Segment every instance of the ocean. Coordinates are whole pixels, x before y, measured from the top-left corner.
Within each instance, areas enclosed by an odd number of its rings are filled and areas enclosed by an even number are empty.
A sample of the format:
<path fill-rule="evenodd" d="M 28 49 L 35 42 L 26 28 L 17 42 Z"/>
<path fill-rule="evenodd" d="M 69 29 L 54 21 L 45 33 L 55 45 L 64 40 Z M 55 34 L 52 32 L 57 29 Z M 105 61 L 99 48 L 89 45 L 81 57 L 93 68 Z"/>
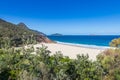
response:
<path fill-rule="evenodd" d="M 97 47 L 109 47 L 109 43 L 112 42 L 110 41 L 116 38 L 119 38 L 120 36 L 120 35 L 66 35 L 62 36 L 48 36 L 50 39 L 59 43 L 67 44 L 78 45 L 82 46 Z"/>

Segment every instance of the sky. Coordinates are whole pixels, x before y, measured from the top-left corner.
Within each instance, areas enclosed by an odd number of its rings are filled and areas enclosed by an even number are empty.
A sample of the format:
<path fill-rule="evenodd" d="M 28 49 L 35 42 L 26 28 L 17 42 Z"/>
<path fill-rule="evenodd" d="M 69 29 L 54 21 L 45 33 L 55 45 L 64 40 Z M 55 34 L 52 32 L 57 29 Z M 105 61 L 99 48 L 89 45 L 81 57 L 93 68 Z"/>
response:
<path fill-rule="evenodd" d="M 60 33 L 66 35 L 92 35 L 90 34 L 99 35 L 120 35 L 120 0 L 0 0 L 0 18 L 4 19 L 15 24 L 17 24 L 20 22 L 22 22 L 26 24 L 29 28 L 40 31 L 46 34 Z"/>

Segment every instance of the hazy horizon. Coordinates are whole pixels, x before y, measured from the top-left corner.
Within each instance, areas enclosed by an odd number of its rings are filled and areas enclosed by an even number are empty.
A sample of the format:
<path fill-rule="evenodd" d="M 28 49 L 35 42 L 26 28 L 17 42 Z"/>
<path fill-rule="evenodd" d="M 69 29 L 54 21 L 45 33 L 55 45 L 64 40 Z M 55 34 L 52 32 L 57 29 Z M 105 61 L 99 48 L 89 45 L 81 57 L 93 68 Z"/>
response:
<path fill-rule="evenodd" d="M 86 0 L 46 0 L 42 1 L 38 0 L 32 0 L 26 1 L 22 0 L 18 1 L 14 0 L 10 0 L 10 1 L 5 0 L 0 2 L 0 18 L 1 18 L 9 22 L 11 22 L 17 24 L 20 22 L 21 22 L 25 23 L 28 27 L 32 29 L 37 30 L 44 33 L 48 35 L 56 33 L 58 33 L 66 35 L 120 35 L 120 1 L 118 0 L 90 0 L 92 1 Z"/>

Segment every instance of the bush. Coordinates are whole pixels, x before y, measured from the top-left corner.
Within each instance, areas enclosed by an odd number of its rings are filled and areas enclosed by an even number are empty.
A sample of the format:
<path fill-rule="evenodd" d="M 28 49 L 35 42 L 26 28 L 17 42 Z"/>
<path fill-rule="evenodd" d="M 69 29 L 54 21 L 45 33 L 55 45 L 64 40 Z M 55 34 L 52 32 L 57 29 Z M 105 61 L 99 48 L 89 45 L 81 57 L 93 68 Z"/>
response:
<path fill-rule="evenodd" d="M 98 56 L 98 60 L 101 65 L 103 69 L 104 75 L 102 76 L 104 76 L 103 80 L 120 80 L 120 76 L 119 78 L 120 73 L 119 68 L 120 70 L 120 49 L 110 49 L 106 50 L 99 55 Z"/>
<path fill-rule="evenodd" d="M 0 52 L 0 79 L 5 80 L 37 80 L 35 79 L 42 80 L 99 80 L 101 79 L 101 75 L 102 71 L 97 62 L 93 62 L 88 59 L 89 58 L 86 54 L 86 56 L 82 55 L 78 55 L 77 58 L 78 59 L 70 59 L 69 57 L 65 56 L 64 56 L 59 52 L 58 52 L 55 54 L 50 56 L 50 51 L 46 49 L 47 48 L 43 46 L 43 47 L 39 49 L 36 51 L 36 55 L 34 54 L 30 54 L 35 51 L 34 50 L 33 48 L 27 49 L 20 49 L 14 50 L 16 49 L 11 49 L 5 50 L 7 49 L 1 49 Z"/>
<path fill-rule="evenodd" d="M 114 39 L 110 42 L 110 46 L 115 47 L 120 47 L 120 38 L 116 39 Z"/>

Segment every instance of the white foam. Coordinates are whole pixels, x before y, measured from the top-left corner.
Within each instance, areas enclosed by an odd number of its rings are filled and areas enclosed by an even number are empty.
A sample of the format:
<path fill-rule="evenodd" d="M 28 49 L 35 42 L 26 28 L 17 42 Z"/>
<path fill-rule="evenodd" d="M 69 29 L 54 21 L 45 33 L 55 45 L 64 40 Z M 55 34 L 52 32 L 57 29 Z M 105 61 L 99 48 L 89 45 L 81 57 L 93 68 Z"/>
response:
<path fill-rule="evenodd" d="M 82 47 L 90 48 L 103 49 L 107 49 L 112 48 L 114 47 L 102 46 L 94 45 L 82 44 L 74 43 L 70 43 L 57 41 L 55 42 L 62 44 L 75 46 Z"/>

